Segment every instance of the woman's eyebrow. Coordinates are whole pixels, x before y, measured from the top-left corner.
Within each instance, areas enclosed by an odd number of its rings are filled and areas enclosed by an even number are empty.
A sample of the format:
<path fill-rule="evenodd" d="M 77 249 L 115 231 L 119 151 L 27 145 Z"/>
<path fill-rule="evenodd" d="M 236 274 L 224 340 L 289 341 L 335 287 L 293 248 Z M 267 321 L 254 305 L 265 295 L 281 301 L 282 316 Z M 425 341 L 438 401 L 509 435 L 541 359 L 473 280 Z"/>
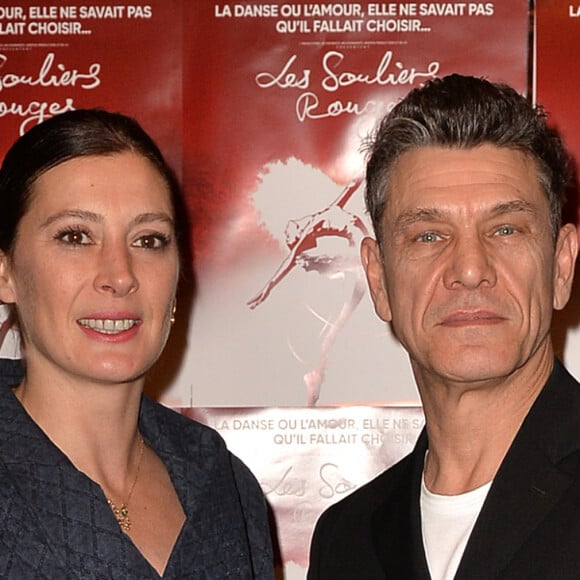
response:
<path fill-rule="evenodd" d="M 50 216 L 42 223 L 42 227 L 47 227 L 60 220 L 69 218 L 73 218 L 94 223 L 102 223 L 105 218 L 101 215 L 91 211 L 76 209 L 69 209 L 54 214 Z M 136 216 L 131 222 L 135 225 L 156 222 L 168 222 L 171 226 L 174 222 L 173 218 L 166 212 L 146 212 Z"/>
<path fill-rule="evenodd" d="M 47 227 L 56 222 L 62 219 L 70 218 L 83 219 L 81 220 L 98 223 L 103 221 L 103 216 L 93 212 L 77 209 L 69 209 L 51 215 L 40 225 L 43 227 Z"/>
<path fill-rule="evenodd" d="M 171 225 L 173 225 L 174 221 L 171 215 L 170 215 L 165 212 L 146 212 L 135 217 L 132 221 L 136 225 L 140 224 L 156 222 L 166 222 Z"/>

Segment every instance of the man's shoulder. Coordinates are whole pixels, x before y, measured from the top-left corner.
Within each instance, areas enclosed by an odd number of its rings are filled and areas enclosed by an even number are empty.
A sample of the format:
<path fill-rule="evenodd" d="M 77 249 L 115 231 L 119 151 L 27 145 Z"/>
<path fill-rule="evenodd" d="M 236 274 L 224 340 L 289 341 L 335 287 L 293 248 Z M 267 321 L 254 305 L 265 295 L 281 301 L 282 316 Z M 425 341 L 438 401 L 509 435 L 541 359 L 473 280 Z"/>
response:
<path fill-rule="evenodd" d="M 411 453 L 347 496 L 327 509 L 320 518 L 322 524 L 343 525 L 347 527 L 353 526 L 367 525 L 374 513 L 388 502 L 394 492 L 400 489 L 401 485 L 408 489 L 411 484 L 413 476 L 413 453 Z"/>
<path fill-rule="evenodd" d="M 417 451 L 415 451 L 325 511 L 317 522 L 312 540 L 308 578 L 312 580 L 323 578 L 349 579 L 353 578 L 368 579 L 383 576 L 382 568 L 375 547 L 378 526 L 393 519 L 400 519 L 395 513 L 400 510 L 404 512 L 409 509 L 409 493 L 413 493 L 416 471 Z"/>
<path fill-rule="evenodd" d="M 568 372 L 560 362 L 556 360 L 551 375 L 530 410 L 514 442 L 514 448 L 521 442 L 525 443 L 528 450 L 531 443 L 549 457 L 556 464 L 568 455 L 580 449 L 580 385 L 574 376 Z"/>

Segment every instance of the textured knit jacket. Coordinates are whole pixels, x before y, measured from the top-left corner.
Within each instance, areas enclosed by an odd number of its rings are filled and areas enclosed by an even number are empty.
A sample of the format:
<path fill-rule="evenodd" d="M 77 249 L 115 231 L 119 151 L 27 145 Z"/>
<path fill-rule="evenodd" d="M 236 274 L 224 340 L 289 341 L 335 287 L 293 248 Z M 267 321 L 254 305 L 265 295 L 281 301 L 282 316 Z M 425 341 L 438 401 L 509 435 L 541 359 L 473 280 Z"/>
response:
<path fill-rule="evenodd" d="M 99 486 L 76 468 L 32 420 L 7 386 L 0 387 L 0 578 L 17 580 L 38 579 L 152 579 L 160 577 L 120 529 Z M 163 578 L 178 579 L 270 579 L 274 578 L 271 546 L 264 499 L 258 483 L 246 467 L 228 452 L 222 439 L 215 431 L 161 406 L 143 397 L 138 423 L 144 440 L 159 456 L 167 468 L 186 515 L 186 520 L 170 557 Z"/>
<path fill-rule="evenodd" d="M 456 575 L 456 580 L 580 580 L 580 384 L 556 361 L 552 374 L 528 414 L 498 470 L 468 542 Z M 411 454 L 372 481 L 326 511 L 317 524 L 311 548 L 309 580 L 428 579 L 429 575 L 422 539 L 420 508 L 420 490 L 424 458 L 428 442 L 424 431 Z"/>

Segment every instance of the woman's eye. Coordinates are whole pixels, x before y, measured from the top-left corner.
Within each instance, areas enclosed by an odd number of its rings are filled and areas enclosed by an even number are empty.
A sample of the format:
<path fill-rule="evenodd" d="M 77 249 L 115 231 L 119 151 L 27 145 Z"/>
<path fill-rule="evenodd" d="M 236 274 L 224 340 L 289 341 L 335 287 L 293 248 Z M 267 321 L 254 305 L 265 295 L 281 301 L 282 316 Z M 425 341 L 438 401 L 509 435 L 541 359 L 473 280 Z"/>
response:
<path fill-rule="evenodd" d="M 139 237 L 133 244 L 133 246 L 145 249 L 150 249 L 157 250 L 162 249 L 168 246 L 170 242 L 169 236 L 162 234 L 149 234 Z"/>
<path fill-rule="evenodd" d="M 68 229 L 58 233 L 55 238 L 62 242 L 66 244 L 73 245 L 87 245 L 91 243 L 90 235 L 85 231 L 77 229 Z"/>

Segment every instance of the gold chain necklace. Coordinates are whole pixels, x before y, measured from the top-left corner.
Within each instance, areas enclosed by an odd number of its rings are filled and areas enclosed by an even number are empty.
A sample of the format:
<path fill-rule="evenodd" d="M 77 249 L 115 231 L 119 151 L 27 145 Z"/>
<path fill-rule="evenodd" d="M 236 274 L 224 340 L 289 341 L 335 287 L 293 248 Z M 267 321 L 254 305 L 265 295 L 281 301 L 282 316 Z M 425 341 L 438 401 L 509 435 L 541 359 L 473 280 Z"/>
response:
<path fill-rule="evenodd" d="M 107 498 L 107 502 L 123 532 L 128 532 L 130 530 L 132 523 L 129 517 L 128 507 L 138 478 L 144 453 L 144 441 L 142 437 L 140 437 L 140 454 L 137 466 L 135 477 L 131 486 L 127 499 L 118 508 L 112 500 Z"/>

